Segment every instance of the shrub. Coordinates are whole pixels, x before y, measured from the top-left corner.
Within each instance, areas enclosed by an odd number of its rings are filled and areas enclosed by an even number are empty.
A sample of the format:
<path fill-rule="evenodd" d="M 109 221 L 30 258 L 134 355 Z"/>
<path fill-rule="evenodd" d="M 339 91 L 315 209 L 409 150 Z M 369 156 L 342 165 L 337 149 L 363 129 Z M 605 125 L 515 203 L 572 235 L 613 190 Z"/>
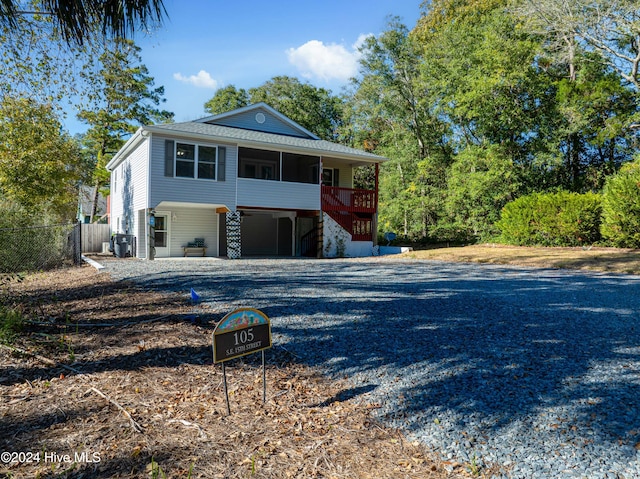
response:
<path fill-rule="evenodd" d="M 521 197 L 503 207 L 501 218 L 496 225 L 501 231 L 501 238 L 505 243 L 520 245 L 558 246 L 577 246 L 594 243 L 600 239 L 601 200 L 600 195 L 592 193 L 581 194 L 562 191 L 555 193 L 536 193 Z"/>
<path fill-rule="evenodd" d="M 24 323 L 24 319 L 21 313 L 17 310 L 0 305 L 0 343 L 8 344 L 13 342 L 22 329 Z"/>
<path fill-rule="evenodd" d="M 606 182 L 603 190 L 602 209 L 602 223 L 601 230 L 602 236 L 616 246 L 621 247 L 640 248 L 640 159 L 623 166 L 619 173 L 609 178 Z"/>

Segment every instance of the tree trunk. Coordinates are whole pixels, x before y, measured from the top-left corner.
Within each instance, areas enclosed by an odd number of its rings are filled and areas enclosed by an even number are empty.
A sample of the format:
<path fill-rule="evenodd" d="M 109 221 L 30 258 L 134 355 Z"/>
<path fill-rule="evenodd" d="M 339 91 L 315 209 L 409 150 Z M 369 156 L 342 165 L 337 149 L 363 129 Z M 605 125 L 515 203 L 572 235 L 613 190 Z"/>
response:
<path fill-rule="evenodd" d="M 94 188 L 92 202 L 90 218 L 90 223 L 93 223 L 95 217 L 97 213 L 98 204 L 99 196 L 99 191 L 100 185 L 98 181 L 95 182 Z"/>

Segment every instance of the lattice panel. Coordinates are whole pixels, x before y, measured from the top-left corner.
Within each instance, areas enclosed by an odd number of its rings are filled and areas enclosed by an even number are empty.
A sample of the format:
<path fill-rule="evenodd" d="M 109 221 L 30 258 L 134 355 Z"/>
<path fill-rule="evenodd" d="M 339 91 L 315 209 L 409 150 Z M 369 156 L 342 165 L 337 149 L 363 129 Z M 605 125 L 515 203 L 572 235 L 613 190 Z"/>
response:
<path fill-rule="evenodd" d="M 226 223 L 227 245 L 227 255 L 229 259 L 241 259 L 241 215 L 239 211 L 226 213 Z"/>

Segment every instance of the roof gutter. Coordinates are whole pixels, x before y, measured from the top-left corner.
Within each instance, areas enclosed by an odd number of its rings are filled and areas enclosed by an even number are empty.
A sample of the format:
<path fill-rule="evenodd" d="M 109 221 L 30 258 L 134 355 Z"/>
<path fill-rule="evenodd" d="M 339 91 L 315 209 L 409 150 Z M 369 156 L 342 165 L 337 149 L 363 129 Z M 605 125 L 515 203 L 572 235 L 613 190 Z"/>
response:
<path fill-rule="evenodd" d="M 125 144 L 108 163 L 105 168 L 109 171 L 113 171 L 118 165 L 131 151 L 137 147 L 139 143 L 145 139 L 148 135 L 148 127 L 140 127 L 136 132 Z"/>
<path fill-rule="evenodd" d="M 268 147 L 273 148 L 277 147 L 281 151 L 297 152 L 317 155 L 327 157 L 335 157 L 363 162 L 368 162 L 373 164 L 387 162 L 388 158 L 376 155 L 364 156 L 342 152 L 334 152 L 318 148 L 284 145 L 279 144 L 275 142 L 250 140 L 193 132 L 174 130 L 169 130 L 152 126 L 144 126 L 145 132 L 154 133 L 164 136 L 182 137 L 187 136 L 190 138 L 223 143 L 235 143 L 244 146 L 260 148 Z"/>

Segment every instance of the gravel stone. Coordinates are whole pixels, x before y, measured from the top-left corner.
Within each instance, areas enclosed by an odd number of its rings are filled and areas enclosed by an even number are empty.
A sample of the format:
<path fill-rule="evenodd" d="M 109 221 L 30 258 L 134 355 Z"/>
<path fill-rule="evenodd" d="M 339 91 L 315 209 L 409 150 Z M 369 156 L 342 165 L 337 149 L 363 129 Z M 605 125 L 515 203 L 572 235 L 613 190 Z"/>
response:
<path fill-rule="evenodd" d="M 274 347 L 281 347 L 332 377 L 349 377 L 354 387 L 343 396 L 378 405 L 377 416 L 388 425 L 398 427 L 443 457 L 499 469 L 495 476 L 513 479 L 559 477 L 568 478 L 640 477 L 640 318 L 640 277 L 636 276 L 470 264 L 458 264 L 381 258 L 333 260 L 280 259 L 190 260 L 117 260 L 104 262 L 113 279 L 133 281 L 154 289 L 183 293 L 186 302 L 193 287 L 216 319 L 243 305 L 263 310 L 271 319 Z"/>

